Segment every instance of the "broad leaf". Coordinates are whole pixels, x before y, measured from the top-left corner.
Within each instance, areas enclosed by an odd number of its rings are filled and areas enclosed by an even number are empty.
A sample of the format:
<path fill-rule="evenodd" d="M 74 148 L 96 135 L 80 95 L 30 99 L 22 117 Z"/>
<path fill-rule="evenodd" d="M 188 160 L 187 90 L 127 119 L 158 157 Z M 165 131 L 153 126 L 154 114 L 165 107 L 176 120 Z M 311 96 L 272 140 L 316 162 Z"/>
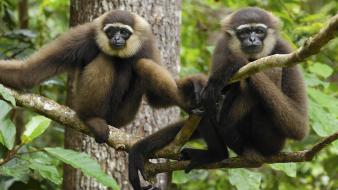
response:
<path fill-rule="evenodd" d="M 259 190 L 260 188 L 259 189 L 261 182 L 262 176 L 260 173 L 249 171 L 251 170 L 243 169 L 231 169 L 228 171 L 229 175 L 229 180 L 232 185 L 237 186 L 235 187 L 239 190 Z"/>
<path fill-rule="evenodd" d="M 187 175 L 184 171 L 180 170 L 181 171 L 174 171 L 172 174 L 172 182 L 176 184 L 183 184 L 188 182 L 191 178 L 191 176 L 190 178 L 188 173 Z"/>
<path fill-rule="evenodd" d="M 0 100 L 0 120 L 4 118 L 12 109 L 12 107 L 6 102 L 2 100 Z"/>
<path fill-rule="evenodd" d="M 47 179 L 58 185 L 61 184 L 62 180 L 62 176 L 61 175 L 58 171 L 56 167 L 52 165 L 46 165 L 35 162 L 30 164 L 29 163 L 29 168 L 30 168 L 38 172 L 42 177 Z"/>
<path fill-rule="evenodd" d="M 282 171 L 287 175 L 290 177 L 296 177 L 297 173 L 297 167 L 296 163 L 276 163 L 274 164 L 270 164 L 270 165 L 273 169 Z"/>
<path fill-rule="evenodd" d="M 8 118 L 7 118 L 3 120 L 0 120 L 0 143 L 4 145 L 10 150 L 14 147 L 16 131 L 16 128 L 13 122 Z"/>
<path fill-rule="evenodd" d="M 15 158 L 13 159 L 4 165 L 2 166 L 0 166 L 0 175 L 11 176 L 15 178 L 15 179 L 23 182 L 27 182 L 28 180 L 28 175 L 30 172 L 29 168 L 28 167 L 27 161 L 26 161 L 19 159 Z"/>
<path fill-rule="evenodd" d="M 8 101 L 14 106 L 16 105 L 15 99 L 14 98 L 3 85 L 0 84 L 0 94 L 3 98 L 4 99 Z"/>
<path fill-rule="evenodd" d="M 22 143 L 26 144 L 27 143 L 31 142 L 34 139 L 42 134 L 48 127 L 51 121 L 51 120 L 45 117 L 41 116 L 34 116 L 26 125 L 26 129 L 22 135 L 21 137 Z"/>
<path fill-rule="evenodd" d="M 313 73 L 317 74 L 319 76 L 326 78 L 330 76 L 333 72 L 333 69 L 329 66 L 325 64 L 320 63 L 316 63 L 312 65 L 309 68 L 309 70 Z"/>
<path fill-rule="evenodd" d="M 118 190 L 120 189 L 115 180 L 110 176 L 104 173 L 97 162 L 94 160 L 90 158 L 90 156 L 84 153 L 74 152 L 76 151 L 60 148 L 45 148 L 46 151 L 53 156 L 54 156 L 58 159 L 74 167 L 75 168 L 80 169 L 85 175 L 93 177 L 99 182 L 106 186 L 113 188 L 114 190 Z"/>
<path fill-rule="evenodd" d="M 329 112 L 325 111 L 325 109 L 318 104 L 312 101 L 309 101 L 310 105 L 309 108 L 309 113 L 311 121 L 312 127 L 316 133 L 320 136 L 324 137 L 330 135 L 331 135 L 337 131 L 338 131 L 338 122 L 336 118 Z"/>

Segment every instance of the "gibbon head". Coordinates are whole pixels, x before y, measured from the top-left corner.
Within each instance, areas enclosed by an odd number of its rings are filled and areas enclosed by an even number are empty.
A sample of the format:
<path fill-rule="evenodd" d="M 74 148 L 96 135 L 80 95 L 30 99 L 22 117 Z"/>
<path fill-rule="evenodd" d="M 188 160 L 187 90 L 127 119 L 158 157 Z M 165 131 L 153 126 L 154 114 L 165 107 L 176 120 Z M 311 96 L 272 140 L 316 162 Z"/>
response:
<path fill-rule="evenodd" d="M 115 10 L 106 13 L 94 20 L 97 25 L 96 41 L 101 50 L 108 55 L 115 56 L 123 58 L 130 57 L 136 54 L 140 49 L 144 41 L 152 37 L 152 34 L 150 24 L 143 18 L 136 14 L 126 11 L 119 10 Z"/>
<path fill-rule="evenodd" d="M 262 9 L 254 7 L 250 7 L 241 9 L 233 13 L 228 16 L 221 22 L 222 28 L 225 33 L 226 37 L 230 38 L 229 45 L 230 49 L 236 53 L 242 54 L 249 59 L 258 59 L 264 57 L 268 55 L 272 52 L 275 45 L 278 37 L 279 23 L 279 19 L 274 16 L 270 13 Z"/>

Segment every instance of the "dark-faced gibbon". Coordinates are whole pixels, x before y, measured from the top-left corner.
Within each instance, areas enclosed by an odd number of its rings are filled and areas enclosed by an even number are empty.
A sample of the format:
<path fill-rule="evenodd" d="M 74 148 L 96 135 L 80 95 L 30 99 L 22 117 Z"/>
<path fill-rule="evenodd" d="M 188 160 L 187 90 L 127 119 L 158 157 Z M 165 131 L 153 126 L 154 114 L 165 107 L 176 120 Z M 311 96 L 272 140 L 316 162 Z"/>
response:
<path fill-rule="evenodd" d="M 250 62 L 269 55 L 290 53 L 291 49 L 287 42 L 281 39 L 279 35 L 279 20 L 269 12 L 258 8 L 243 8 L 226 17 L 222 22 L 222 36 L 218 41 L 213 54 L 211 71 L 207 84 L 202 93 L 202 104 L 205 112 L 197 129 L 198 134 L 206 141 L 207 150 L 195 149 L 182 149 L 182 159 L 192 160 L 185 171 L 187 172 L 198 166 L 228 158 L 227 146 L 236 153 L 256 161 L 265 156 L 273 155 L 281 151 L 287 138 L 302 140 L 308 132 L 307 98 L 303 79 L 298 66 L 283 68 L 274 68 L 254 74 L 248 78 L 232 84 L 228 83 L 231 77 L 243 66 Z M 183 125 L 183 122 L 179 122 L 155 133 L 134 145 L 130 152 L 130 156 L 139 158 L 164 146 L 172 140 Z M 133 167 L 129 166 L 129 170 L 139 170 L 143 173 L 143 161 L 141 158 Z M 134 174 L 130 180 L 137 180 Z M 225 97 L 224 101 L 219 101 L 223 95 Z"/>
<path fill-rule="evenodd" d="M 223 35 L 218 42 L 214 51 L 211 71 L 209 79 L 202 96 L 202 104 L 206 113 L 199 127 L 199 131 L 213 130 L 217 137 L 211 133 L 201 133 L 208 146 L 208 150 L 184 149 L 183 154 L 186 159 L 191 159 L 191 163 L 185 171 L 189 171 L 197 166 L 204 164 L 221 160 L 228 157 L 225 147 L 227 146 L 239 155 L 243 155 L 250 159 L 256 160 L 266 156 L 276 154 L 281 151 L 287 138 L 302 140 L 308 132 L 308 118 L 307 99 L 304 82 L 298 66 L 282 68 L 274 68 L 254 74 L 248 78 L 232 84 L 228 84 L 230 79 L 241 67 L 254 60 L 274 54 L 286 54 L 291 52 L 290 45 L 279 37 L 279 20 L 269 12 L 258 8 L 245 8 L 231 14 L 222 21 Z M 225 94 L 225 99 L 218 114 L 217 107 L 222 94 Z M 214 116 L 221 115 L 218 119 Z"/>
<path fill-rule="evenodd" d="M 109 133 L 107 124 L 117 127 L 125 125 L 133 119 L 140 105 L 141 99 L 144 93 L 147 97 L 150 105 L 156 107 L 165 107 L 173 105 L 177 105 L 186 110 L 191 109 L 194 88 L 199 85 L 199 80 L 185 80 L 176 82 L 167 70 L 160 65 L 160 58 L 150 24 L 141 17 L 133 13 L 126 11 L 116 10 L 108 12 L 91 22 L 76 27 L 45 46 L 27 59 L 21 60 L 10 60 L 0 61 L 0 83 L 18 89 L 29 88 L 52 76 L 68 71 L 80 68 L 80 76 L 75 88 L 73 107 L 94 135 L 96 142 L 103 143 L 107 141 Z"/>

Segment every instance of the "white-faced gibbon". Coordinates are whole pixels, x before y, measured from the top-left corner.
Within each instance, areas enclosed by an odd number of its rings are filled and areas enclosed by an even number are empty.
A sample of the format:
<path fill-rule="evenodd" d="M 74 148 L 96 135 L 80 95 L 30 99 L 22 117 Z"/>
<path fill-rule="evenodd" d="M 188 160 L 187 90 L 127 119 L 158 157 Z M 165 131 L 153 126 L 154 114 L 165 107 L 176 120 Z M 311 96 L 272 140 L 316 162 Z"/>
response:
<path fill-rule="evenodd" d="M 195 149 L 182 149 L 182 159 L 192 160 L 185 171 L 187 172 L 201 165 L 222 160 L 228 157 L 227 146 L 239 155 L 243 155 L 250 159 L 257 160 L 264 156 L 272 155 L 281 151 L 287 138 L 302 140 L 308 132 L 307 98 L 303 79 L 298 66 L 283 68 L 275 68 L 254 74 L 248 78 L 232 84 L 227 84 L 230 79 L 241 67 L 254 60 L 274 54 L 286 54 L 291 51 L 290 45 L 279 37 L 279 20 L 268 12 L 258 8 L 243 8 L 231 14 L 222 21 L 223 35 L 218 41 L 213 54 L 211 72 L 208 82 L 201 95 L 204 114 L 197 130 L 198 134 L 206 141 L 207 150 Z M 139 170 L 143 173 L 143 156 L 163 147 L 172 140 L 183 125 L 183 122 L 179 122 L 155 133 L 135 144 L 129 153 L 129 157 L 142 159 L 133 165 L 129 165 L 129 169 L 134 175 L 130 177 L 131 182 L 137 184 L 138 176 L 135 172 Z M 226 96 L 223 103 L 218 105 L 222 96 Z M 141 190 L 139 186 L 133 186 L 137 190 Z"/>
<path fill-rule="evenodd" d="M 199 85 L 199 79 L 194 77 L 176 82 L 167 70 L 160 65 L 160 59 L 158 49 L 149 23 L 139 16 L 127 11 L 116 10 L 108 12 L 91 22 L 76 27 L 45 46 L 27 59 L 21 60 L 10 60 L 0 61 L 0 83 L 18 89 L 29 88 L 50 77 L 66 71 L 71 71 L 77 68 L 81 70 L 79 80 L 76 85 L 76 89 L 73 106 L 77 113 L 93 133 L 97 142 L 102 143 L 106 142 L 109 134 L 107 124 L 117 127 L 125 125 L 135 117 L 143 95 L 147 96 L 150 105 L 156 107 L 165 107 L 173 105 L 177 105 L 186 110 L 191 110 L 194 88 Z"/>

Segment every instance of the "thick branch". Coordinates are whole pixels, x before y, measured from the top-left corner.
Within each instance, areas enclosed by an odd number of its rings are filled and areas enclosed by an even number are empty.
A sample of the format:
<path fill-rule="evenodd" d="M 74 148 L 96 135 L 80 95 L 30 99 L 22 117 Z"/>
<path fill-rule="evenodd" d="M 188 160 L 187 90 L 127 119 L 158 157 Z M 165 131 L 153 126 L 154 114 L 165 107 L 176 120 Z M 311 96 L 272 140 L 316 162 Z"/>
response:
<path fill-rule="evenodd" d="M 58 104 L 54 101 L 44 97 L 35 94 L 25 93 L 21 93 L 11 89 L 3 87 L 15 98 L 17 105 L 27 108 L 60 123 L 65 126 L 73 129 L 82 133 L 92 136 L 92 135 L 88 129 L 81 120 L 80 120 L 75 111 L 66 106 Z M 110 127 L 110 133 L 108 143 L 108 145 L 118 150 L 128 150 L 131 146 L 135 142 L 140 139 L 140 137 L 136 137 L 128 134 L 114 127 Z"/>

